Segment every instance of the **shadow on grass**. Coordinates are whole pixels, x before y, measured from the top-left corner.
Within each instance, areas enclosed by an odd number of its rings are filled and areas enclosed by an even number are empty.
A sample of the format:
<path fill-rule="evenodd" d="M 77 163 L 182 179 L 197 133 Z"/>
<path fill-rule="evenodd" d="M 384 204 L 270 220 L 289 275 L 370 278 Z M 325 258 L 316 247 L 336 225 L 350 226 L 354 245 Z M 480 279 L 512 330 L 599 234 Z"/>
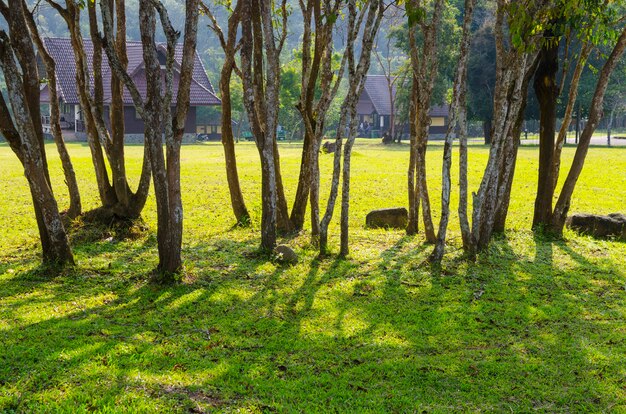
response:
<path fill-rule="evenodd" d="M 100 253 L 103 264 L 112 256 L 111 265 L 97 271 L 80 268 L 51 280 L 37 278 L 35 271 L 7 277 L 0 283 L 2 326 L 0 332 L 0 411 L 103 410 L 204 412 L 213 410 L 386 412 L 423 411 L 609 411 L 623 403 L 623 370 L 626 353 L 620 307 L 624 302 L 624 273 L 613 261 L 595 258 L 571 243 L 532 238 L 530 252 L 513 250 L 511 240 L 499 239 L 476 264 L 448 257 L 438 272 L 420 265 L 432 248 L 408 237 L 400 237 L 370 262 L 337 259 L 305 260 L 289 268 L 258 259 L 253 253 L 259 240 L 217 238 L 185 248 L 188 276 L 185 283 L 168 287 L 153 286 L 131 275 L 150 265 L 140 263 L 154 242 L 116 244 Z"/>

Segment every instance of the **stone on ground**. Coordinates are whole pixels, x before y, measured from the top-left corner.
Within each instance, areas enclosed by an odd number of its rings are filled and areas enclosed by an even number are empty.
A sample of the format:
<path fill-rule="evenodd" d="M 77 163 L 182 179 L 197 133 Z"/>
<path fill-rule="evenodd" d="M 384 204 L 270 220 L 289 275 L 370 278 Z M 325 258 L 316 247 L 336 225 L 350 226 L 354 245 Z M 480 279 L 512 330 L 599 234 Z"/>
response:
<path fill-rule="evenodd" d="M 408 212 L 406 208 L 402 207 L 390 208 L 374 210 L 367 214 L 366 219 L 366 227 L 373 228 L 384 228 L 405 229 L 408 222 Z"/>
<path fill-rule="evenodd" d="M 606 216 L 580 213 L 572 215 L 568 218 L 567 223 L 568 227 L 580 233 L 588 234 L 594 237 L 600 238 L 611 237 L 626 241 L 626 215 L 618 213 L 613 213 Z"/>
<path fill-rule="evenodd" d="M 296 252 L 287 245 L 277 245 L 274 250 L 274 254 L 276 261 L 280 263 L 291 264 L 296 264 L 298 261 L 298 256 Z"/>

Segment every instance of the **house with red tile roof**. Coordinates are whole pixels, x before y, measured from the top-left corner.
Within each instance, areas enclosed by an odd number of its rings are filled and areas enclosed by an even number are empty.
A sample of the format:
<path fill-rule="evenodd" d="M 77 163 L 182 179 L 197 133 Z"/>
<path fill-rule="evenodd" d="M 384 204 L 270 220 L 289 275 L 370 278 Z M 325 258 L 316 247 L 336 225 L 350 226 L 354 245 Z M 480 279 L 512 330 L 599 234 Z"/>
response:
<path fill-rule="evenodd" d="M 367 136 L 372 136 L 379 137 L 386 132 L 390 130 L 391 122 L 391 98 L 389 92 L 387 78 L 383 75 L 368 75 L 366 78 L 364 88 L 357 105 L 357 112 L 359 119 L 359 126 L 363 125 L 362 131 L 368 128 L 368 132 Z M 429 133 L 433 137 L 443 136 L 446 132 L 449 113 L 448 106 L 433 106 L 430 110 L 431 123 Z M 395 97 L 396 89 L 394 84 L 392 91 L 393 97 Z M 396 121 L 396 126 L 400 123 Z"/>
<path fill-rule="evenodd" d="M 86 140 L 86 131 L 82 110 L 80 106 L 77 88 L 75 59 L 70 39 L 62 38 L 46 38 L 43 43 L 56 64 L 57 92 L 60 101 L 61 125 L 68 139 Z M 195 136 L 197 131 L 196 118 L 196 108 L 203 106 L 213 106 L 221 104 L 207 75 L 201 60 L 196 52 L 190 96 L 190 106 L 185 127 L 185 134 Z M 128 72 L 133 79 L 141 95 L 145 98 L 147 89 L 141 41 L 127 41 Z M 144 125 L 142 120 L 135 109 L 131 95 L 125 87 L 123 96 L 124 106 L 125 133 L 127 137 L 127 142 L 143 142 Z M 108 104 L 111 100 L 111 70 L 105 53 L 103 52 L 102 72 L 104 103 L 105 123 L 109 126 L 108 111 Z M 93 46 L 90 40 L 84 38 L 84 45 L 90 71 L 92 66 Z M 49 94 L 48 85 L 44 84 L 40 93 L 41 104 L 49 103 Z M 182 59 L 182 44 L 177 46 L 175 53 L 175 67 L 180 66 Z M 173 104 L 176 105 L 177 89 L 180 74 L 175 69 L 174 78 Z M 156 45 L 164 69 L 166 47 L 165 43 Z M 43 117 L 44 131 L 49 131 L 49 117 Z M 42 62 L 40 62 L 40 73 L 45 73 Z"/>

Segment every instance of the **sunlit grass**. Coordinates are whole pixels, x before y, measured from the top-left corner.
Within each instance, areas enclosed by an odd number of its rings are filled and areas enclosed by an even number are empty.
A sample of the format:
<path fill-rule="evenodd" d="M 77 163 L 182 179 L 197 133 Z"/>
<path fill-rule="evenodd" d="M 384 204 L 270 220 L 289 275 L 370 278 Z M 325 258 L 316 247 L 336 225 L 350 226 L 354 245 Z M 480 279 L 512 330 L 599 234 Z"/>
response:
<path fill-rule="evenodd" d="M 260 177 L 258 153 L 251 142 L 236 145 L 243 191 L 253 218 L 253 228 L 233 228 L 220 143 L 183 146 L 182 154 L 185 219 L 183 283 L 170 287 L 153 286 L 146 280 L 157 262 L 154 200 L 150 198 L 143 216 L 151 230 L 136 240 L 79 240 L 72 245 L 79 265 L 56 276 L 39 267 L 39 244 L 28 191 L 19 163 L 6 145 L 0 145 L 0 324 L 0 412 L 319 412 L 442 412 L 461 411 L 626 412 L 626 244 L 566 233 L 566 241 L 547 240 L 529 231 L 536 185 L 537 147 L 520 148 L 506 237 L 499 237 L 474 264 L 462 259 L 456 212 L 457 195 L 454 187 L 450 243 L 441 269 L 422 264 L 430 250 L 421 236 L 407 238 L 402 231 L 365 230 L 364 217 L 371 208 L 405 206 L 408 146 L 381 146 L 378 140 L 359 140 L 354 149 L 351 218 L 351 257 L 347 260 L 317 260 L 307 232 L 284 241 L 300 254 L 299 264 L 287 268 L 259 258 L 255 253 L 259 243 Z M 572 212 L 624 212 L 626 204 L 626 148 L 592 148 L 572 201 Z M 70 144 L 85 210 L 99 206 L 88 147 Z M 279 145 L 286 192 L 291 203 L 295 191 L 301 146 L 287 143 Z M 438 219 L 442 145 L 434 143 L 428 153 L 429 186 L 434 214 Z M 470 188 L 476 191 L 489 150 L 476 144 L 470 150 Z M 54 189 L 62 209 L 68 204 L 59 162 L 52 145 L 48 146 Z M 127 146 L 129 176 L 138 179 L 142 147 Z M 332 159 L 324 154 L 321 160 L 323 207 L 327 196 Z M 337 251 L 338 211 L 331 229 L 331 247 Z M 571 162 L 574 148 L 564 149 L 564 166 Z M 458 183 L 455 151 L 453 184 Z"/>

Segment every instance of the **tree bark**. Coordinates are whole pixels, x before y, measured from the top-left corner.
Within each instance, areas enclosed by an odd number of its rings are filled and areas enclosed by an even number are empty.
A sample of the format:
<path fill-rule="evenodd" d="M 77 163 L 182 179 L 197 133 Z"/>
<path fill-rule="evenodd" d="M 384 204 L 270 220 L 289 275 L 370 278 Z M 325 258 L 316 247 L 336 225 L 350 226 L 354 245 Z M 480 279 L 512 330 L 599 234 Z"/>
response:
<path fill-rule="evenodd" d="M 237 225 L 242 225 L 246 226 L 250 224 L 250 216 L 245 203 L 241 189 L 238 173 L 232 125 L 232 111 L 230 91 L 230 84 L 233 62 L 229 61 L 224 64 L 221 72 L 220 83 L 220 89 L 222 101 L 222 117 L 221 121 L 222 129 L 222 144 L 224 149 L 226 166 L 226 171 L 232 208 L 237 221 Z M 230 38 L 230 28 L 229 30 L 229 40 Z"/>
<path fill-rule="evenodd" d="M 356 0 L 347 0 L 347 13 L 348 23 L 346 48 L 344 54 L 348 75 L 348 91 L 341 107 L 340 120 L 336 135 L 333 174 L 330 193 L 325 213 L 320 224 L 320 255 L 326 254 L 328 247 L 328 228 L 334 209 L 339 189 L 340 175 L 343 175 L 342 200 L 340 223 L 340 256 L 345 257 L 349 252 L 349 216 L 350 172 L 351 149 L 356 137 L 357 127 L 356 105 L 364 87 L 365 80 L 371 61 L 371 54 L 375 38 L 381 23 L 384 11 L 384 3 L 379 0 L 370 0 L 362 5 L 362 9 L 359 13 Z M 346 148 L 343 148 L 344 162 L 342 172 L 341 167 L 341 157 L 343 134 L 347 126 L 348 132 Z M 362 47 L 357 61 L 355 54 L 355 42 L 360 33 Z M 364 28 L 360 27 L 365 19 Z"/>
<path fill-rule="evenodd" d="M 428 139 L 430 122 L 429 110 L 438 67 L 437 54 L 437 37 L 444 4 L 443 0 L 436 0 L 433 5 L 432 17 L 428 23 L 423 18 L 409 27 L 409 40 L 411 64 L 413 73 L 414 93 L 413 98 L 414 117 L 412 121 L 415 125 L 414 129 L 416 136 L 411 147 L 414 154 L 414 161 L 416 170 L 415 185 L 415 194 L 418 194 L 422 207 L 422 216 L 426 240 L 430 243 L 436 243 L 436 237 L 432 220 L 426 176 L 426 151 Z M 413 213 L 417 213 L 417 207 L 412 205 L 409 199 L 409 223 L 411 231 L 416 230 L 416 226 L 413 221 L 418 219 L 410 216 Z M 423 47 L 419 51 L 416 38 L 418 25 L 423 39 Z M 420 10 L 420 3 L 414 0 L 409 3 L 411 9 Z M 411 191 L 408 198 L 412 197 Z"/>
<path fill-rule="evenodd" d="M 0 66 L 4 75 L 13 112 L 13 120 L 9 115 L 8 109 L 3 97 L 0 97 L 0 108 L 3 113 L 0 117 L 0 128 L 23 165 L 33 200 L 42 246 L 43 262 L 53 264 L 73 264 L 74 260 L 51 187 L 44 154 L 41 126 L 41 119 L 39 111 L 39 94 L 33 95 L 32 87 L 39 84 L 39 77 L 36 70 L 34 48 L 27 27 L 25 6 L 21 0 L 10 0 L 9 10 L 3 14 L 9 25 L 10 38 L 4 31 L 0 31 Z M 26 76 L 33 77 L 25 80 Z"/>
<path fill-rule="evenodd" d="M 221 119 L 222 133 L 222 144 L 224 149 L 227 178 L 232 208 L 237 221 L 237 225 L 246 226 L 250 224 L 250 217 L 242 193 L 238 174 L 232 125 L 232 111 L 230 81 L 234 70 L 241 77 L 235 61 L 235 57 L 237 50 L 237 33 L 241 18 L 241 3 L 238 1 L 228 20 L 228 32 L 226 38 L 216 19 L 208 7 L 203 7 L 205 12 L 210 18 L 212 23 L 211 28 L 218 36 L 225 55 L 225 59 L 220 76 L 220 92 L 222 100 L 222 115 Z"/>
<path fill-rule="evenodd" d="M 194 68 L 199 10 L 198 0 L 187 0 L 185 4 L 185 23 L 182 56 L 179 69 L 180 76 L 178 84 L 175 110 L 172 114 L 174 86 L 173 82 L 175 62 L 176 43 L 180 34 L 172 26 L 165 6 L 159 0 L 141 0 L 139 4 L 140 29 L 146 78 L 146 99 L 145 104 L 137 87 L 125 69 L 119 55 L 113 46 L 113 20 L 110 7 L 101 1 L 101 8 L 105 39 L 104 45 L 111 67 L 127 88 L 145 125 L 145 144 L 148 149 L 157 206 L 157 240 L 159 256 L 157 271 L 161 282 L 171 282 L 182 267 L 182 256 L 183 208 L 181 196 L 180 175 L 180 151 L 190 99 L 190 89 Z M 165 91 L 162 90 L 163 72 L 159 61 L 155 39 L 157 11 L 167 41 L 165 73 Z M 165 139 L 166 155 L 163 150 L 163 135 Z"/>
<path fill-rule="evenodd" d="M 327 112 L 338 90 L 343 74 L 345 54 L 337 75 L 332 66 L 333 47 L 332 36 L 336 20 L 324 16 L 338 15 L 343 0 L 309 0 L 300 4 L 304 26 L 302 52 L 302 70 L 301 93 L 297 108 L 302 117 L 304 129 L 303 151 L 298 186 L 290 220 L 297 231 L 303 227 L 307 196 L 311 207 L 311 229 L 312 243 L 317 244 L 320 232 L 319 183 L 319 151 L 323 137 Z"/>
<path fill-rule="evenodd" d="M 535 93 L 539 103 L 540 111 L 539 158 L 539 165 L 537 191 L 535 202 L 532 227 L 535 228 L 547 225 L 552 213 L 552 200 L 554 192 L 552 170 L 555 142 L 557 100 L 559 93 L 556 77 L 559 66 L 558 60 L 559 42 L 545 42 L 540 51 L 540 61 L 535 74 L 534 87 Z M 551 30 L 547 30 L 543 37 L 550 40 L 555 35 Z"/>
<path fill-rule="evenodd" d="M 274 33 L 274 26 L 271 5 L 255 0 L 242 0 L 242 20 L 251 24 L 242 24 L 242 37 L 241 58 L 244 93 L 244 102 L 261 161 L 262 173 L 262 201 L 261 250 L 272 251 L 276 244 L 277 223 L 284 227 L 289 221 L 286 201 L 283 193 L 276 139 L 276 134 L 279 100 L 280 70 L 279 56 L 286 37 L 286 25 L 287 13 L 285 0 L 281 3 L 282 25 L 282 33 L 277 45 Z"/>
<path fill-rule="evenodd" d="M 483 120 L 482 124 L 483 126 L 484 140 L 484 144 L 486 145 L 490 145 L 491 143 L 492 120 L 493 119 L 485 119 L 487 120 Z"/>
<path fill-rule="evenodd" d="M 560 171 L 560 166 L 562 149 L 566 139 L 568 128 L 571 122 L 578 93 L 578 87 L 582 73 L 592 48 L 592 42 L 587 42 L 583 44 L 570 84 L 570 87 L 567 104 L 561 127 L 556 142 L 554 151 L 552 168 L 553 188 L 553 194 L 556 189 Z M 578 127 L 576 133 L 578 136 Z"/>
<path fill-rule="evenodd" d="M 474 4 L 475 0 L 465 0 L 463 28 L 458 64 L 453 87 L 453 97 L 450 109 L 451 114 L 447 128 L 444 146 L 442 169 L 442 193 L 441 200 L 442 204 L 441 217 L 435 247 L 429 259 L 431 262 L 440 263 L 444 254 L 446 239 L 446 234 L 450 213 L 451 175 L 453 135 L 456 126 L 459 119 L 465 120 L 466 102 L 465 103 L 466 91 L 467 67 L 471 34 L 471 27 Z M 466 122 L 460 123 L 460 139 L 466 135 Z"/>
<path fill-rule="evenodd" d="M 505 1 L 498 1 L 495 27 L 496 49 L 496 79 L 494 93 L 493 136 L 488 161 L 478 192 L 474 195 L 472 219 L 471 243 L 467 251 L 472 256 L 487 246 L 494 231 L 496 221 L 504 223 L 507 210 L 503 208 L 508 202 L 503 203 L 502 197 L 507 198 L 516 162 L 517 144 L 515 129 L 522 125 L 518 123 L 530 76 L 536 68 L 537 54 L 518 49 L 508 45 L 509 41 L 505 37 L 505 18 L 507 6 Z M 526 40 L 529 46 L 538 40 L 535 36 Z"/>
<path fill-rule="evenodd" d="M 410 126 L 410 150 L 408 176 L 408 201 L 409 207 L 408 214 L 407 235 L 414 235 L 418 233 L 419 229 L 419 197 L 416 188 L 415 177 L 417 158 L 417 142 L 416 119 L 416 101 L 415 97 L 417 96 L 417 80 L 415 76 L 413 76 L 412 89 L 412 97 L 409 110 Z"/>
<path fill-rule="evenodd" d="M 82 209 L 80 195 L 75 173 L 72 162 L 64 142 L 60 125 L 60 118 L 59 101 L 57 90 L 55 63 L 45 47 L 38 30 L 32 14 L 29 12 L 25 12 L 25 20 L 27 24 L 33 41 L 36 45 L 45 67 L 48 84 L 50 101 L 50 126 L 52 135 L 54 140 L 61 160 L 65 181 L 68 189 L 70 204 L 66 214 L 71 220 L 81 214 Z M 23 2 L 23 10 L 28 11 L 27 6 Z"/>
<path fill-rule="evenodd" d="M 140 215 L 148 196 L 150 180 L 150 164 L 147 158 L 149 152 L 147 146 L 144 150 L 144 160 L 137 190 L 134 194 L 129 186 L 125 167 L 124 144 L 124 135 L 123 90 L 122 83 L 114 69 L 111 76 L 110 130 L 104 124 L 104 101 L 102 79 L 102 49 L 103 45 L 98 28 L 98 21 L 94 2 L 88 2 L 87 7 L 89 20 L 90 36 L 93 45 L 92 66 L 90 71 L 81 33 L 80 16 L 80 6 L 73 0 L 67 0 L 65 9 L 53 0 L 46 0 L 63 18 L 67 24 L 75 57 L 77 87 L 93 162 L 102 206 L 111 209 L 118 217 L 135 218 Z M 119 59 L 120 66 L 125 70 L 127 65 L 126 48 L 126 21 L 124 0 L 103 0 L 102 7 L 107 7 L 112 22 L 114 10 L 116 18 L 116 36 L 111 35 L 109 40 Z M 105 154 L 111 171 L 111 181 L 106 167 Z M 93 72 L 93 94 L 91 86 L 91 72 Z"/>

